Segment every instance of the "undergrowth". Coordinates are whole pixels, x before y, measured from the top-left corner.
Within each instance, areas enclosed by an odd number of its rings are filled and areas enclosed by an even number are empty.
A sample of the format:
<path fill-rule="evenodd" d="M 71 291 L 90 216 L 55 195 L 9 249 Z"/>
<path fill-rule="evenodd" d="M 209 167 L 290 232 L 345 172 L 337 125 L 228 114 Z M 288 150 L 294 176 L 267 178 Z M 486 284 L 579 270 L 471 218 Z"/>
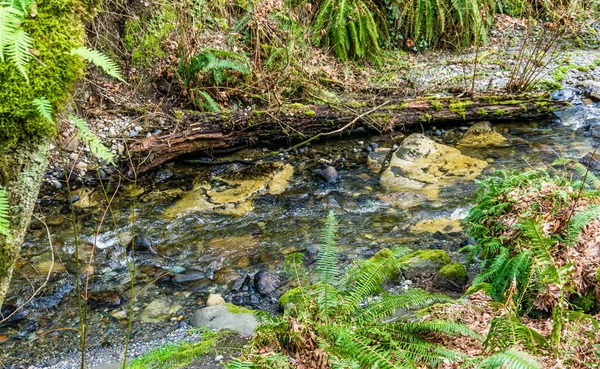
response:
<path fill-rule="evenodd" d="M 337 266 L 336 241 L 337 221 L 330 211 L 323 233 L 321 246 L 316 265 L 315 283 L 307 284 L 308 274 L 304 268 L 302 254 L 292 254 L 285 263 L 300 286 L 283 295 L 281 301 L 286 303 L 283 316 L 270 317 L 259 327 L 242 357 L 229 363 L 226 368 L 291 368 L 295 367 L 326 368 L 393 368 L 423 365 L 434 367 L 445 361 L 452 361 L 463 356 L 430 341 L 428 337 L 433 333 L 445 336 L 475 336 L 465 326 L 444 320 L 426 321 L 417 320 L 411 312 L 441 302 L 449 303 L 454 300 L 444 295 L 429 293 L 420 289 L 413 289 L 398 295 L 390 295 L 380 287 L 384 281 L 399 274 L 401 266 L 397 258 L 407 250 L 381 250 L 372 258 L 361 263 L 341 277 Z"/>

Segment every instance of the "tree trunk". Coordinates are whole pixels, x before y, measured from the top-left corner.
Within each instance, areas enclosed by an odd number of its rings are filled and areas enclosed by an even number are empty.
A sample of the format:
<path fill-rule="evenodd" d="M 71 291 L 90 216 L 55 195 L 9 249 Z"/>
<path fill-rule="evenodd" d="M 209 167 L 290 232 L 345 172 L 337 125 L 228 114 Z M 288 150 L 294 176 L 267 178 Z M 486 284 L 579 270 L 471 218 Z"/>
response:
<path fill-rule="evenodd" d="M 19 254 L 33 211 L 38 195 L 43 175 L 47 167 L 50 138 L 40 138 L 39 141 L 20 142 L 11 149 L 0 151 L 0 184 L 7 192 L 10 208 L 9 213 L 10 229 L 12 241 L 0 235 L 0 308 L 7 294 L 15 262 Z"/>
<path fill-rule="evenodd" d="M 139 157 L 140 165 L 136 169 L 138 174 L 151 170 L 182 155 L 200 153 L 210 156 L 260 144 L 269 141 L 302 142 L 316 135 L 341 130 L 361 128 L 377 132 L 417 129 L 421 130 L 424 126 L 433 125 L 441 126 L 463 124 L 467 121 L 487 120 L 528 119 L 540 118 L 550 115 L 553 111 L 568 108 L 568 102 L 548 100 L 546 95 L 516 96 L 484 96 L 473 100 L 452 98 L 403 100 L 395 98 L 385 99 L 379 98 L 337 106 L 322 105 L 318 106 L 295 104 L 285 105 L 277 110 L 256 110 L 216 113 L 187 113 L 183 115 L 177 129 L 159 136 L 151 136 L 132 146 L 130 150 L 134 157 Z M 133 170 L 130 166 L 128 174 L 133 177 Z"/>

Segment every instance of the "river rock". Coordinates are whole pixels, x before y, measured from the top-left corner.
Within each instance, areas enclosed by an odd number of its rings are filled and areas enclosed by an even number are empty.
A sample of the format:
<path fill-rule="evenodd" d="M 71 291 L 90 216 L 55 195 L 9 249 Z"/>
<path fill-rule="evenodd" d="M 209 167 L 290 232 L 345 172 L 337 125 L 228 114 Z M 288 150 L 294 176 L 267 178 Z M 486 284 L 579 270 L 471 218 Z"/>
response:
<path fill-rule="evenodd" d="M 229 267 L 225 267 L 220 269 L 216 272 L 214 274 L 213 280 L 217 283 L 221 285 L 226 285 L 235 281 L 241 277 L 233 268 Z"/>
<path fill-rule="evenodd" d="M 67 218 L 63 215 L 58 214 L 56 215 L 50 215 L 45 218 L 45 221 L 48 226 L 58 226 L 64 223 L 66 219 Z"/>
<path fill-rule="evenodd" d="M 433 219 L 427 219 L 420 222 L 414 225 L 411 230 L 416 233 L 434 233 L 439 232 L 445 234 L 449 234 L 458 233 L 463 230 L 459 219 L 441 218 L 437 218 Z"/>
<path fill-rule="evenodd" d="M 226 302 L 220 294 L 209 294 L 208 299 L 207 297 L 206 305 L 207 307 L 211 307 L 219 305 L 222 305 Z"/>
<path fill-rule="evenodd" d="M 156 299 L 149 304 L 144 310 L 141 315 L 141 319 L 143 323 L 157 323 L 163 321 L 167 319 L 173 314 L 182 308 L 180 305 L 173 305 L 170 301 L 161 299 Z"/>
<path fill-rule="evenodd" d="M 242 259 L 248 258 L 248 262 L 253 251 L 257 249 L 258 243 L 252 235 L 246 235 L 242 236 L 215 237 L 210 240 L 207 247 L 202 251 L 212 258 L 217 258 L 223 260 L 224 264 L 230 264 L 230 262 L 238 262 L 238 266 L 242 267 L 239 262 Z"/>
<path fill-rule="evenodd" d="M 507 146 L 508 142 L 504 136 L 494 130 L 490 122 L 485 121 L 483 122 L 478 122 L 471 126 L 464 136 L 458 143 L 457 147 L 466 147 L 477 148 Z"/>
<path fill-rule="evenodd" d="M 254 281 L 255 287 L 258 292 L 263 295 L 269 295 L 275 291 L 276 289 L 280 287 L 281 283 L 280 278 L 276 275 L 267 271 L 260 271 L 254 275 Z"/>
<path fill-rule="evenodd" d="M 417 250 L 401 258 L 400 262 L 405 278 L 411 280 L 424 279 L 428 279 L 435 275 L 442 267 L 450 263 L 450 259 L 447 253 L 442 250 Z"/>
<path fill-rule="evenodd" d="M 328 184 L 332 184 L 337 182 L 339 177 L 337 170 L 332 166 L 327 166 L 326 168 L 318 172 L 319 177 L 320 177 Z"/>
<path fill-rule="evenodd" d="M 457 292 L 462 292 L 468 281 L 468 278 L 466 270 L 462 264 L 458 262 L 455 262 L 442 266 L 435 276 L 433 281 L 436 286 L 440 288 Z"/>
<path fill-rule="evenodd" d="M 218 331 L 228 329 L 235 330 L 243 336 L 252 336 L 259 323 L 253 313 L 248 312 L 232 313 L 227 305 L 219 305 L 202 308 L 196 311 L 191 318 L 191 325 L 195 327 L 204 327 Z"/>
<path fill-rule="evenodd" d="M 586 166 L 589 166 L 590 169 L 595 170 L 600 170 L 600 154 L 596 153 L 588 152 L 579 159 L 579 163 L 580 163 Z"/>
<path fill-rule="evenodd" d="M 600 101 L 600 82 L 599 82 L 592 80 L 586 80 L 579 82 L 578 85 L 584 88 L 585 95 L 596 101 Z"/>
<path fill-rule="evenodd" d="M 220 173 L 214 173 L 208 181 L 200 181 L 173 206 L 165 212 L 166 218 L 173 218 L 179 215 L 191 212 L 213 212 L 226 215 L 241 216 L 253 209 L 252 199 L 259 195 L 267 193 L 277 195 L 284 191 L 294 173 L 292 164 L 275 163 L 267 163 L 250 166 L 240 169 L 236 168 Z"/>
<path fill-rule="evenodd" d="M 578 100 L 578 96 L 575 90 L 571 89 L 562 89 L 558 90 L 552 91 L 551 95 L 551 99 L 554 100 L 561 100 L 571 102 Z"/>
<path fill-rule="evenodd" d="M 367 161 L 367 167 L 373 171 L 378 172 L 380 171 L 384 163 L 384 162 L 390 151 L 390 148 L 377 148 L 368 154 Z"/>
<path fill-rule="evenodd" d="M 94 207 L 98 205 L 101 200 L 102 196 L 99 192 L 94 191 L 94 189 L 90 188 L 84 188 L 86 187 L 72 191 L 72 196 L 75 197 L 75 195 L 78 199 L 73 205 L 74 207 L 79 208 L 85 208 Z"/>
<path fill-rule="evenodd" d="M 457 149 L 437 143 L 421 134 L 416 133 L 407 137 L 393 155 L 389 166 L 383 173 L 380 180 L 382 187 L 391 192 L 412 192 L 425 194 L 430 199 L 434 200 L 438 198 L 440 188 L 453 185 L 460 181 L 471 181 L 481 174 L 482 170 L 487 166 L 487 162 L 464 155 Z"/>

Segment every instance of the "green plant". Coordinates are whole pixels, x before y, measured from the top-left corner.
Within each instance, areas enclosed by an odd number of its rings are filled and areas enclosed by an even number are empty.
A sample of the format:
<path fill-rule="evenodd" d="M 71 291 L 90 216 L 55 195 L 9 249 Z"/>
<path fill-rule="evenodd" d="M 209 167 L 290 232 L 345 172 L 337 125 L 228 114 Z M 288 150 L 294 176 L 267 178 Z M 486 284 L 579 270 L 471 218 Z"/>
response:
<path fill-rule="evenodd" d="M 390 35 L 401 35 L 401 39 L 410 40 L 406 45 L 414 44 L 416 49 L 430 46 L 434 46 L 442 42 L 457 48 L 470 46 L 473 41 L 487 43 L 487 29 L 491 23 L 496 6 L 494 2 L 485 0 L 412 0 L 408 1 L 392 0 L 383 1 L 390 26 Z"/>
<path fill-rule="evenodd" d="M 6 57 L 9 61 L 13 63 L 25 80 L 29 80 L 26 68 L 30 58 L 30 51 L 33 46 L 33 40 L 23 26 L 26 16 L 31 12 L 34 0 L 17 0 L 19 1 L 3 2 L 0 3 L 0 62 L 4 62 Z"/>
<path fill-rule="evenodd" d="M 522 352 L 514 350 L 507 350 L 509 351 L 500 352 L 483 359 L 477 366 L 477 368 L 494 369 L 506 368 L 515 369 L 541 369 L 542 367 L 534 357 Z"/>
<path fill-rule="evenodd" d="M 185 88 L 190 92 L 193 101 L 200 107 L 204 106 L 207 110 L 215 112 L 220 111 L 219 107 L 211 95 L 202 89 L 205 85 L 214 86 L 219 86 L 228 81 L 233 79 L 235 73 L 242 75 L 246 75 L 251 73 L 251 67 L 250 60 L 245 55 L 229 51 L 209 48 L 206 48 L 193 55 L 189 61 L 180 60 L 178 71 L 178 75 Z M 205 81 L 202 81 L 202 77 L 205 77 Z"/>
<path fill-rule="evenodd" d="M 127 368 L 132 369 L 156 369 L 179 368 L 185 367 L 191 363 L 197 358 L 206 354 L 214 350 L 219 342 L 224 340 L 230 333 L 229 331 L 215 332 L 208 330 L 201 331 L 201 340 L 193 342 L 184 342 L 162 346 L 155 349 L 134 359 L 128 364 Z"/>
<path fill-rule="evenodd" d="M 11 235 L 9 229 L 9 221 L 8 217 L 9 207 L 7 196 L 5 191 L 0 187 L 0 235 L 10 239 Z"/>
<path fill-rule="evenodd" d="M 370 0 L 324 0 L 320 5 L 312 23 L 313 35 L 313 43 L 318 46 L 322 45 L 333 48 L 337 57 L 343 60 L 369 58 L 376 59 L 381 50 L 379 45 L 380 41 L 386 33 L 386 29 L 381 27 L 375 19 L 381 17 L 380 11 L 374 2 Z"/>
<path fill-rule="evenodd" d="M 474 334 L 463 325 L 443 320 L 417 321 L 409 311 L 427 307 L 436 302 L 453 302 L 449 297 L 439 294 L 431 294 L 421 289 L 413 289 L 398 295 L 390 295 L 381 288 L 381 283 L 401 272 L 398 257 L 406 253 L 406 249 L 392 250 L 383 249 L 370 259 L 349 270 L 344 277 L 340 278 L 337 263 L 335 240 L 337 225 L 334 215 L 330 211 L 323 233 L 321 246 L 316 267 L 316 283 L 305 287 L 302 282 L 306 275 L 301 258 L 296 254 L 288 260 L 288 268 L 292 269 L 291 274 L 295 274 L 300 287 L 284 294 L 286 308 L 282 317 L 271 317 L 259 327 L 247 350 L 241 358 L 228 364 L 228 368 L 292 368 L 291 360 L 307 367 L 327 367 L 338 368 L 355 367 L 384 368 L 413 367 L 420 363 L 434 368 L 444 360 L 453 360 L 461 355 L 429 341 L 427 337 L 433 333 L 452 336 Z"/>

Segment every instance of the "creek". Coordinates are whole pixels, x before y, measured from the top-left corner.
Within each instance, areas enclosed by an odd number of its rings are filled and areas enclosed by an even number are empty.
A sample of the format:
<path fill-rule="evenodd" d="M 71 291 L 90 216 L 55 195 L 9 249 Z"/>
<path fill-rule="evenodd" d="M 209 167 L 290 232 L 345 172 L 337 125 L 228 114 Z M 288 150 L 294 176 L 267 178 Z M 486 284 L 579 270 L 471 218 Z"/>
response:
<path fill-rule="evenodd" d="M 133 342 L 150 340 L 186 326 L 190 315 L 204 303 L 209 293 L 221 293 L 227 302 L 272 312 L 277 311 L 277 299 L 290 285 L 284 271 L 285 255 L 302 251 L 308 264 L 317 253 L 321 227 L 328 212 L 334 211 L 339 222 L 338 240 L 341 263 L 346 265 L 357 259 L 366 258 L 385 247 L 407 246 L 413 249 L 444 249 L 453 260 L 464 260 L 458 250 L 468 239 L 458 221 L 468 213 L 477 186 L 475 180 L 456 181 L 440 190 L 438 194 L 416 201 L 404 201 L 406 193 L 391 193 L 380 185 L 381 171 L 367 164 L 370 151 L 400 144 L 401 138 L 389 136 L 349 138 L 315 144 L 294 152 L 269 159 L 267 163 L 253 169 L 237 164 L 206 166 L 182 162 L 171 164 L 144 178 L 135 186 L 127 184 L 120 189 L 112 204 L 119 240 L 109 212 L 98 231 L 104 212 L 100 188 L 78 190 L 75 212 L 80 244 L 80 262 L 85 265 L 94 249 L 95 257 L 89 282 L 88 345 L 93 348 L 121 348 L 126 332 L 126 315 L 130 292 L 130 274 L 127 267 L 127 241 L 135 234 L 136 279 L 132 337 Z M 64 356 L 77 352 L 79 319 L 73 282 L 75 242 L 65 190 L 48 195 L 51 201 L 41 202 L 36 215 L 45 219 L 49 230 L 38 220 L 34 220 L 23 247 L 3 314 L 25 304 L 11 319 L 0 325 L 0 359 L 5 368 L 50 367 Z M 561 120 L 495 123 L 494 128 L 508 139 L 505 146 L 460 148 L 462 154 L 488 162 L 479 179 L 498 169 L 523 171 L 532 168 L 548 168 L 558 156 L 578 159 L 595 148 L 598 140 L 576 129 L 583 117 L 572 111 Z M 463 135 L 466 127 L 446 130 L 432 128 L 424 133 L 432 139 L 453 147 Z M 339 179 L 327 184 L 318 173 L 329 165 L 335 167 Z M 47 285 L 30 301 L 33 291 L 43 283 L 52 263 L 50 244 L 54 252 L 54 265 Z M 262 150 L 249 150 L 235 155 L 258 156 Z M 275 286 L 274 291 L 257 286 L 263 283 Z M 410 281 L 417 285 L 426 285 L 428 281 Z M 112 179 L 109 194 L 117 187 Z"/>

